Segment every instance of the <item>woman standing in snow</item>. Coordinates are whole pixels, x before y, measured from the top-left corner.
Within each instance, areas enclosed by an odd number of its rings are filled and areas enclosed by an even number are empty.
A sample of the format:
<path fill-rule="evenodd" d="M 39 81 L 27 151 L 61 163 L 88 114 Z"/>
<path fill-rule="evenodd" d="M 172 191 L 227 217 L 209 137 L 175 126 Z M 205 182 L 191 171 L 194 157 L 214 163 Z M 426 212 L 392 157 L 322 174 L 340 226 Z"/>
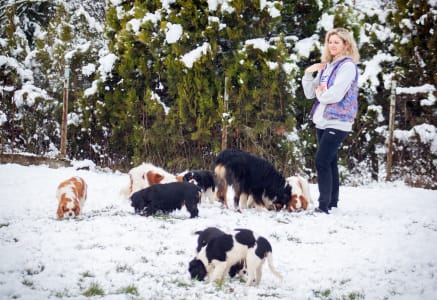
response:
<path fill-rule="evenodd" d="M 339 196 L 338 148 L 351 130 L 358 108 L 358 70 L 356 65 L 360 59 L 356 43 L 351 32 L 343 28 L 336 28 L 331 30 L 326 34 L 324 47 L 321 62 L 312 65 L 307 68 L 302 79 L 302 83 L 305 95 L 309 99 L 317 98 L 311 111 L 311 117 L 316 126 L 318 149 L 316 155 L 316 166 L 318 178 L 319 200 L 319 206 L 315 211 L 329 213 L 330 208 L 337 207 Z M 314 71 L 318 74 L 313 77 Z"/>

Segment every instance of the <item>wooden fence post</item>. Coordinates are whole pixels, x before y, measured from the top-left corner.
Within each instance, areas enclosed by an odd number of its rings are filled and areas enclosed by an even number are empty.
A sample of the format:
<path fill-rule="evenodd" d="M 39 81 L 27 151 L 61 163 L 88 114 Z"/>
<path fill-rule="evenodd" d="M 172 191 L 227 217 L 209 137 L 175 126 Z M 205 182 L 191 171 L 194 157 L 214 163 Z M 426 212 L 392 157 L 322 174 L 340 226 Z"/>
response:
<path fill-rule="evenodd" d="M 63 100 L 63 112 L 62 116 L 61 135 L 60 159 L 64 159 L 66 154 L 67 132 L 67 120 L 68 100 L 69 78 L 70 69 L 68 64 L 67 64 L 65 70 L 64 75 L 64 79 Z"/>
<path fill-rule="evenodd" d="M 11 151 L 13 155 L 14 153 L 15 133 L 15 117 L 14 119 L 15 113 L 15 100 L 14 96 L 15 94 L 15 90 L 13 94 L 12 93 L 11 104 Z"/>
<path fill-rule="evenodd" d="M 394 129 L 395 115 L 396 93 L 396 84 L 397 84 L 396 80 L 393 80 L 391 89 L 390 104 L 389 126 L 388 146 L 387 147 L 387 160 L 386 177 L 386 181 L 390 181 L 391 179 L 392 171 L 392 167 L 393 145 L 393 135 Z"/>
<path fill-rule="evenodd" d="M 222 115 L 223 121 L 222 136 L 221 149 L 222 151 L 226 149 L 227 149 L 227 128 L 229 120 L 228 111 L 229 107 L 228 104 L 228 100 L 227 85 L 228 79 L 229 78 L 225 77 L 224 94 L 224 115 Z"/>
<path fill-rule="evenodd" d="M 3 154 L 4 150 L 4 135 L 3 124 L 3 120 L 0 120 L 1 139 L 1 154 Z M 4 113 L 6 117 L 6 111 L 5 107 L 4 102 L 3 90 L 0 90 L 1 104 L 1 111 L 3 115 Z"/>

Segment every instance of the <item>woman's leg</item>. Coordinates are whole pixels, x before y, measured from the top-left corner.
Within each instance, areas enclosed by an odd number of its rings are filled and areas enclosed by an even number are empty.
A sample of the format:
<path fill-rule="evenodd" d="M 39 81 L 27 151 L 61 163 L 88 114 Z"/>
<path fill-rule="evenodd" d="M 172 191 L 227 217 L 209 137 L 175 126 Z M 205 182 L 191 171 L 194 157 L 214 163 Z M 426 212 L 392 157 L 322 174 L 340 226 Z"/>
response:
<path fill-rule="evenodd" d="M 339 181 L 337 159 L 338 159 L 337 152 L 340 145 L 347 135 L 348 133 L 343 131 L 332 129 L 324 129 L 326 130 L 317 129 L 318 150 L 316 156 L 316 166 L 318 178 L 319 198 L 319 209 L 327 213 L 329 209 L 332 198 L 337 192 L 337 197 L 334 201 L 338 200 L 338 183 Z"/>
<path fill-rule="evenodd" d="M 339 181 L 338 160 L 338 154 L 336 154 L 331 164 L 332 178 L 332 183 L 333 183 L 331 195 L 331 200 L 328 206 L 328 209 L 330 209 L 337 206 L 339 198 Z"/>

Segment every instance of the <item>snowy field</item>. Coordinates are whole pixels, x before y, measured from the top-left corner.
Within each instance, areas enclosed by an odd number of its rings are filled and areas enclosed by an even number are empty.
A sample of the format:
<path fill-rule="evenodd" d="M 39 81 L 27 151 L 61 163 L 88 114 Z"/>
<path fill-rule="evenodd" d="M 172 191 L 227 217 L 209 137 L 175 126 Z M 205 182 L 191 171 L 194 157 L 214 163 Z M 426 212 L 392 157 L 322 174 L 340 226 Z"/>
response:
<path fill-rule="evenodd" d="M 78 171 L 73 168 L 50 169 L 44 166 L 23 167 L 12 163 L 0 166 L 0 299 L 175 299 L 422 299 L 437 299 L 437 191 L 411 188 L 399 183 L 381 184 L 359 187 L 342 187 L 340 207 L 330 215 L 307 213 L 263 212 L 248 209 L 241 214 L 231 210 L 222 209 L 219 204 L 202 203 L 199 208 L 199 217 L 191 220 L 186 210 L 175 212 L 169 216 L 143 217 L 134 214 L 129 202 L 121 197 L 118 191 L 129 183 L 127 174 L 106 172 L 100 170 Z M 257 287 L 244 287 L 244 278 L 227 279 L 221 284 L 191 281 L 188 271 L 188 263 L 193 257 L 197 237 L 192 232 L 209 226 L 217 226 L 226 231 L 236 227 L 252 229 L 269 240 L 273 247 L 273 257 L 276 268 L 285 278 L 280 283 L 265 264 L 262 283 Z M 55 192 L 57 183 L 73 175 L 81 175 L 88 183 L 88 198 L 81 219 L 61 221 L 56 219 L 57 202 Z M 316 184 L 310 186 L 314 199 L 318 196 Z"/>

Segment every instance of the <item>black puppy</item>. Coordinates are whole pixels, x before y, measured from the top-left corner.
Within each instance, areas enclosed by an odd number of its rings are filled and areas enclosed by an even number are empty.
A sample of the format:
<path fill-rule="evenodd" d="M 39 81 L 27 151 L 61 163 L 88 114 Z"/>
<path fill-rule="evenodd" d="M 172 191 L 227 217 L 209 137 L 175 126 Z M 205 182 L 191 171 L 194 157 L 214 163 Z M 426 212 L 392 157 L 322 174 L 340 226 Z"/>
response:
<path fill-rule="evenodd" d="M 198 203 L 200 202 L 201 192 L 199 187 L 191 183 L 185 182 L 171 182 L 173 183 L 160 184 L 156 184 L 136 192 L 131 195 L 131 206 L 135 208 L 135 213 L 141 214 L 147 216 L 155 214 L 159 211 L 164 213 L 168 213 L 180 208 L 184 205 L 189 212 L 191 218 L 198 217 Z"/>
<path fill-rule="evenodd" d="M 206 268 L 205 267 L 203 263 L 198 259 L 195 258 L 189 262 L 189 272 L 192 279 L 196 279 L 200 281 L 203 281 L 205 278 L 207 274 Z"/>

